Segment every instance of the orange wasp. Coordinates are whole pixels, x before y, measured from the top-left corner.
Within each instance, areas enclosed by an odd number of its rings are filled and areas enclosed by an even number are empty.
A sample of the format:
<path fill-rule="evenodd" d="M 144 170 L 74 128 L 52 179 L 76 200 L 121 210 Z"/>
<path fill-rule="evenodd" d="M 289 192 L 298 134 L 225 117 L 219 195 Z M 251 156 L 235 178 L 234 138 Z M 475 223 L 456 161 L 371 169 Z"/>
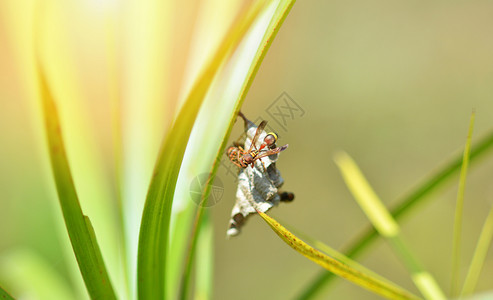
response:
<path fill-rule="evenodd" d="M 288 144 L 281 147 L 274 147 L 277 140 L 277 135 L 274 133 L 268 133 L 265 137 L 263 142 L 257 150 L 256 144 L 259 137 L 266 125 L 268 121 L 262 121 L 258 127 L 250 145 L 250 148 L 246 152 L 239 144 L 237 147 L 233 146 L 228 149 L 227 151 L 229 159 L 236 165 L 241 168 L 246 168 L 250 164 L 253 169 L 255 160 L 268 156 L 279 153 L 287 148 Z M 267 147 L 267 151 L 263 149 Z"/>

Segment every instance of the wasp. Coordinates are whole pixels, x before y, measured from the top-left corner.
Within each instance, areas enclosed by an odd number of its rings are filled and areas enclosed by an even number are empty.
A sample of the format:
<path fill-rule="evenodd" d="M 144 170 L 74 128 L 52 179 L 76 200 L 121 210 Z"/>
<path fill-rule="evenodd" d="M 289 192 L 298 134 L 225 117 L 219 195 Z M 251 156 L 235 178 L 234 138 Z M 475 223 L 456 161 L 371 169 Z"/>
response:
<path fill-rule="evenodd" d="M 265 130 L 267 122 L 263 120 L 258 126 L 249 120 L 239 111 L 239 115 L 245 122 L 245 133 L 228 149 L 227 153 L 228 157 L 236 166 L 240 167 L 238 174 L 238 184 L 235 203 L 232 209 L 230 221 L 226 236 L 230 237 L 238 235 L 248 217 L 259 211 L 265 212 L 282 202 L 291 202 L 295 197 L 293 193 L 287 192 L 283 192 L 279 190 L 284 182 L 280 172 L 276 167 L 276 163 L 278 159 L 278 153 L 286 149 L 288 145 L 281 147 L 277 147 L 276 144 L 278 138 L 275 133 L 267 133 Z M 257 163 L 257 159 L 261 163 L 262 167 Z M 249 164 L 252 168 L 248 168 Z"/>
<path fill-rule="evenodd" d="M 253 169 L 255 161 L 264 157 L 272 155 L 279 153 L 287 148 L 288 144 L 281 147 L 276 147 L 275 143 L 277 142 L 277 135 L 272 132 L 268 133 L 264 138 L 263 142 L 258 149 L 256 145 L 259 137 L 263 130 L 267 124 L 267 121 L 263 120 L 258 126 L 249 148 L 247 152 L 239 145 L 230 147 L 227 151 L 228 156 L 231 161 L 236 165 L 241 168 L 246 168 L 249 164 Z M 240 113 L 240 116 L 244 118 L 243 114 Z"/>

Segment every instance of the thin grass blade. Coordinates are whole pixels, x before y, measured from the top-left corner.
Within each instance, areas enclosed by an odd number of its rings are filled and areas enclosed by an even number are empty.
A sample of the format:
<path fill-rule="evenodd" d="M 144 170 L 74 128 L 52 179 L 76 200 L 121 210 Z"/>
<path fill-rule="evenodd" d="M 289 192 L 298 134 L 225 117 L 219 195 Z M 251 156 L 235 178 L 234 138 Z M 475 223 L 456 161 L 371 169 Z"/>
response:
<path fill-rule="evenodd" d="M 457 194 L 453 233 L 452 260 L 451 292 L 451 296 L 454 297 L 458 294 L 459 290 L 460 255 L 461 243 L 462 219 L 463 214 L 464 198 L 466 180 L 469 162 L 471 141 L 474 127 L 475 112 L 472 112 L 470 119 L 469 129 L 465 146 L 460 174 L 459 183 Z"/>
<path fill-rule="evenodd" d="M 391 214 L 397 221 L 412 211 L 415 206 L 432 197 L 428 197 L 451 180 L 451 178 L 459 173 L 462 163 L 462 154 L 452 159 L 441 168 L 434 172 L 425 180 L 410 191 L 407 195 L 398 201 L 399 204 L 393 209 L 391 209 Z M 354 258 L 358 256 L 379 236 L 374 227 L 368 227 L 363 230 L 343 252 L 350 258 Z M 332 273 L 324 271 L 308 282 L 308 283 L 296 298 L 302 300 L 312 299 L 335 278 Z M 470 157 L 470 163 L 476 163 L 486 156 L 493 148 L 493 131 L 491 131 L 483 137 L 472 147 Z"/>
<path fill-rule="evenodd" d="M 263 218 L 276 234 L 287 244 L 297 252 L 333 273 L 354 283 L 370 291 L 389 299 L 420 299 L 416 296 L 387 280 L 383 281 L 377 278 L 363 272 L 355 269 L 315 249 L 301 240 L 290 232 L 278 222 L 269 216 L 259 211 L 258 210 L 259 215 Z"/>
<path fill-rule="evenodd" d="M 39 83 L 48 143 L 51 162 L 59 199 L 65 222 L 75 255 L 85 283 L 90 296 L 94 299 L 116 299 L 115 294 L 106 270 L 94 231 L 87 216 L 83 215 L 73 181 L 64 146 L 59 119 L 54 100 L 52 95 L 41 64 L 38 61 L 38 73 Z"/>
<path fill-rule="evenodd" d="M 378 279 L 382 281 L 386 281 L 387 280 L 376 273 L 367 268 L 360 264 L 356 261 L 352 260 L 340 252 L 321 241 L 314 238 L 305 233 L 293 228 L 289 226 L 284 225 L 287 229 L 295 235 L 304 240 L 308 244 L 341 262 L 361 272 Z M 285 222 L 280 221 L 281 223 L 286 224 Z"/>
<path fill-rule="evenodd" d="M 168 135 L 164 139 L 148 192 L 143 213 L 139 241 L 137 275 L 138 281 L 138 293 L 139 299 L 165 299 L 165 265 L 167 260 L 169 237 L 169 229 L 172 203 L 179 171 L 190 134 L 200 107 L 219 68 L 231 55 L 263 7 L 263 3 L 257 2 L 245 13 L 241 16 L 228 33 L 213 57 L 204 69 L 192 88 Z"/>
<path fill-rule="evenodd" d="M 388 240 L 396 253 L 401 259 L 409 270 L 412 278 L 415 284 L 426 299 L 447 299 L 432 276 L 420 266 L 420 264 L 405 244 L 400 234 L 400 229 L 398 225 L 369 184 L 355 162 L 346 153 L 340 152 L 335 156 L 335 160 L 350 191 L 360 206 L 379 233 Z"/>
<path fill-rule="evenodd" d="M 189 284 L 191 277 L 193 261 L 197 245 L 197 240 L 200 235 L 201 230 L 200 226 L 203 213 L 212 188 L 212 184 L 208 184 L 213 182 L 219 166 L 219 163 L 228 142 L 229 137 L 241 106 L 245 98 L 263 60 L 283 22 L 294 4 L 295 0 L 289 0 L 279 2 L 267 28 L 251 64 L 250 68 L 239 92 L 234 110 L 230 112 L 230 118 L 229 125 L 220 146 L 217 151 L 213 166 L 208 179 L 208 183 L 204 185 L 204 189 L 200 203 L 203 204 L 197 209 L 192 230 L 190 243 L 185 264 L 185 270 L 183 276 L 181 290 L 180 299 L 188 299 Z"/>
<path fill-rule="evenodd" d="M 468 271 L 463 288 L 461 294 L 461 298 L 471 295 L 474 291 L 480 276 L 482 268 L 483 268 L 487 254 L 493 239 L 493 207 L 492 207 L 484 224 Z"/>
<path fill-rule="evenodd" d="M 213 236 L 214 238 L 213 226 L 209 211 L 205 211 L 200 226 L 201 230 L 198 239 L 197 244 L 201 254 L 196 257 L 197 261 L 194 300 L 211 300 L 213 295 L 212 291 L 214 272 L 214 245 Z"/>

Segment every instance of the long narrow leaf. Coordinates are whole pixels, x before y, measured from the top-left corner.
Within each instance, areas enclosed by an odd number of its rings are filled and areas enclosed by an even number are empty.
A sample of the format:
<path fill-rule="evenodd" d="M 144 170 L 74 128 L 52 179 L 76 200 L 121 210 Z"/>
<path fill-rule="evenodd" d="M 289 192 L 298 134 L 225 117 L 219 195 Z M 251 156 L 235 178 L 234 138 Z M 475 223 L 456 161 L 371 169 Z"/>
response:
<path fill-rule="evenodd" d="M 113 289 L 106 270 L 95 234 L 88 217 L 84 216 L 80 206 L 78 198 L 72 178 L 66 154 L 62 136 L 60 123 L 55 104 L 40 61 L 38 64 L 38 76 L 45 123 L 51 163 L 61 207 L 68 232 L 76 258 L 89 294 L 94 299 L 116 299 Z"/>
<path fill-rule="evenodd" d="M 190 134 L 195 120 L 204 98 L 216 73 L 222 64 L 231 56 L 232 52 L 239 44 L 242 38 L 261 10 L 263 3 L 257 3 L 243 15 L 239 19 L 228 33 L 215 54 L 195 83 L 169 133 L 163 142 L 148 192 L 143 213 L 139 241 L 137 274 L 138 282 L 138 293 L 139 299 L 165 299 L 165 266 L 168 250 L 170 217 L 174 193 L 179 171 Z"/>
<path fill-rule="evenodd" d="M 482 270 L 488 251 L 493 239 L 493 207 L 492 207 L 484 224 L 470 265 L 465 281 L 461 294 L 461 298 L 468 296 L 473 293 Z"/>
<path fill-rule="evenodd" d="M 294 4 L 295 0 L 286 0 L 279 3 L 269 25 L 259 46 L 256 54 L 251 64 L 248 74 L 237 99 L 235 109 L 232 113 L 228 129 L 219 148 L 209 177 L 208 182 L 212 183 L 214 179 L 219 166 L 219 162 L 223 154 L 239 110 L 257 73 L 260 66 L 277 33 L 290 10 Z M 201 204 L 203 203 L 198 209 L 195 218 L 191 237 L 190 246 L 188 251 L 182 283 L 180 299 L 187 299 L 188 295 L 188 287 L 191 277 L 191 272 L 196 249 L 197 239 L 200 234 L 200 226 L 204 208 L 211 191 L 212 184 L 205 184 L 205 189 L 203 192 Z"/>
<path fill-rule="evenodd" d="M 263 218 L 276 234 L 287 244 L 296 251 L 329 271 L 354 283 L 366 289 L 389 299 L 419 299 L 418 297 L 398 286 L 386 280 L 384 281 L 355 269 L 315 249 L 295 236 L 275 220 L 264 213 L 258 211 L 259 215 Z"/>
<path fill-rule="evenodd" d="M 197 244 L 200 249 L 200 254 L 196 256 L 197 262 L 194 300 L 208 300 L 213 299 L 212 289 L 214 274 L 214 239 L 213 225 L 209 211 L 205 211 L 200 226 L 201 230 L 198 239 Z"/>
<path fill-rule="evenodd" d="M 458 173 L 462 164 L 462 154 L 452 159 L 441 168 L 436 171 L 427 179 L 413 189 L 397 203 L 400 203 L 393 209 L 391 209 L 391 213 L 394 218 L 398 220 L 407 214 L 417 205 L 429 198 L 428 196 L 447 183 L 449 179 Z M 354 258 L 361 254 L 379 235 L 373 227 L 368 227 L 357 236 L 349 246 L 343 252 L 349 257 Z M 331 272 L 320 272 L 314 279 L 310 280 L 306 286 L 295 299 L 313 299 L 329 282 L 335 278 Z M 471 150 L 470 163 L 475 163 L 493 149 L 493 131 L 491 131 L 480 140 Z"/>
<path fill-rule="evenodd" d="M 475 114 L 474 111 L 471 115 L 468 133 L 465 146 L 460 174 L 459 183 L 457 194 L 456 206 L 454 222 L 453 233 L 452 260 L 451 292 L 451 296 L 454 297 L 458 294 L 459 286 L 460 253 L 461 253 L 460 249 L 462 225 L 462 221 L 464 198 L 466 180 L 468 167 L 471 141 L 474 126 Z"/>
<path fill-rule="evenodd" d="M 0 299 L 5 300 L 14 300 L 14 298 L 1 287 L 0 288 Z"/>
<path fill-rule="evenodd" d="M 324 243 L 312 237 L 307 234 L 296 229 L 291 228 L 290 226 L 286 226 L 286 223 L 281 221 L 290 232 L 302 239 L 308 244 L 312 245 L 315 248 L 319 250 L 341 262 L 355 269 L 360 271 L 373 277 L 378 278 L 383 281 L 387 280 L 384 278 L 360 264 L 356 261 L 352 260 L 343 254 L 339 252 L 335 249 Z"/>
<path fill-rule="evenodd" d="M 446 299 L 443 293 L 432 276 L 420 266 L 420 264 L 405 244 L 400 234 L 400 229 L 398 225 L 387 210 L 366 179 L 352 158 L 344 152 L 340 152 L 335 156 L 335 160 L 350 191 L 357 202 L 379 233 L 389 241 L 395 252 L 402 260 L 410 272 L 414 282 L 425 298 L 435 300 Z"/>

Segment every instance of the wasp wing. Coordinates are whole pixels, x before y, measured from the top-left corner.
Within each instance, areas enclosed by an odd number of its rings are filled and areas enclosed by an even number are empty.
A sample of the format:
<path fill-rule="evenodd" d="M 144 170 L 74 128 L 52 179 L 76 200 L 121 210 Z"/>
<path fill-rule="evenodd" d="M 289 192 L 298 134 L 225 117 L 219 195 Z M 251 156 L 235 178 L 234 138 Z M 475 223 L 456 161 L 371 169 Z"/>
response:
<path fill-rule="evenodd" d="M 261 122 L 257 128 L 257 129 L 251 143 L 250 147 L 251 148 L 247 151 L 250 152 L 254 146 L 256 150 L 256 144 L 260 135 L 266 126 L 267 124 L 267 120 L 266 122 L 265 120 Z"/>
<path fill-rule="evenodd" d="M 266 152 L 262 152 L 255 158 L 258 159 L 275 154 L 280 153 L 282 151 L 283 151 L 288 148 L 289 145 L 287 143 L 286 145 L 269 150 L 265 151 Z"/>

